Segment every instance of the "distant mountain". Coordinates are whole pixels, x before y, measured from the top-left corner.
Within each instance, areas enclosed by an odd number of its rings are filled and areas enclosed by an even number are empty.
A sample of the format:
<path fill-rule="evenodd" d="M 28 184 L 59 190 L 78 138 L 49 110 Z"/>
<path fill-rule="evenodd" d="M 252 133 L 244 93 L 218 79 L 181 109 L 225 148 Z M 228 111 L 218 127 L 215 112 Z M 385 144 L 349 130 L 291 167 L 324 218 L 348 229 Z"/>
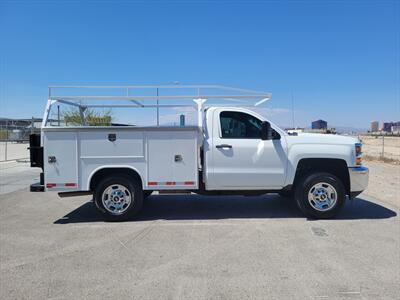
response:
<path fill-rule="evenodd" d="M 332 126 L 328 124 L 328 128 L 335 128 L 337 133 L 341 134 L 345 134 L 356 133 L 354 134 L 366 133 L 368 130 L 368 128 L 360 128 L 341 126 L 336 126 L 332 125 Z M 293 128 L 290 126 L 281 126 L 279 125 L 280 128 L 284 129 L 289 128 Z M 299 126 L 298 128 L 303 128 L 310 129 L 312 128 L 308 126 L 304 127 Z"/>
<path fill-rule="evenodd" d="M 357 128 L 353 127 L 337 126 L 328 126 L 335 128 L 337 133 L 358 133 L 356 134 L 362 133 L 366 133 L 368 130 L 368 128 Z"/>

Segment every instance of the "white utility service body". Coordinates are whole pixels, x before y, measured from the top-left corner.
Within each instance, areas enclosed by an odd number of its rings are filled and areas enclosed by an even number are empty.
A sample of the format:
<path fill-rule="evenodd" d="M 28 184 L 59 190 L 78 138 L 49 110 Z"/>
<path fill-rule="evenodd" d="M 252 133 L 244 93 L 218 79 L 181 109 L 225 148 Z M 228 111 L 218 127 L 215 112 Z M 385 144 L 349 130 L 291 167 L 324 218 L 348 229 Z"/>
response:
<path fill-rule="evenodd" d="M 138 173 L 142 180 L 144 190 L 151 189 L 198 189 L 199 133 L 198 127 L 139 127 L 129 126 L 107 127 L 70 127 L 60 128 L 50 127 L 42 130 L 43 140 L 44 157 L 54 156 L 56 161 L 50 164 L 47 159 L 44 164 L 45 184 L 47 191 L 90 191 L 90 182 L 96 172 L 105 168 L 128 168 Z M 179 155 L 184 159 L 181 161 L 175 161 L 175 155 Z M 115 141 L 109 141 L 109 135 L 115 135 Z"/>
<path fill-rule="evenodd" d="M 88 126 L 58 127 L 50 126 L 44 121 L 42 129 L 41 142 L 44 175 L 42 185 L 45 190 L 72 193 L 95 192 L 97 183 L 106 177 L 121 173 L 125 177 L 133 176 L 143 191 L 188 191 L 203 194 L 221 193 L 228 192 L 246 195 L 251 193 L 284 192 L 296 191 L 297 198 L 302 197 L 302 189 L 298 188 L 299 184 L 310 185 L 308 194 L 304 194 L 306 204 L 298 203 L 300 208 L 306 213 L 319 217 L 327 217 L 332 215 L 327 204 L 328 198 L 332 205 L 331 210 L 346 194 L 353 198 L 364 190 L 368 183 L 368 169 L 361 164 L 361 145 L 358 139 L 339 135 L 313 134 L 290 135 L 254 111 L 243 107 L 215 106 L 203 107 L 204 100 L 196 101 L 198 112 L 198 126 L 152 126 L 148 127 L 132 126 Z M 47 114 L 51 105 L 64 99 L 54 98 L 46 110 Z"/>

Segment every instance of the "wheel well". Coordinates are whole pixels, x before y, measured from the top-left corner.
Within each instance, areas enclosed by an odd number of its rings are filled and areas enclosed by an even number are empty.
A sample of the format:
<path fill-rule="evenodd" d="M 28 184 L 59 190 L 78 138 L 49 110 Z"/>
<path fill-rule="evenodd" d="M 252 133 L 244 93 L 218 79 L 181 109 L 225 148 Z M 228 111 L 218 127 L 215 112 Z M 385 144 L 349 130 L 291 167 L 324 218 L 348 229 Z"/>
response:
<path fill-rule="evenodd" d="M 297 167 L 294 182 L 294 186 L 297 181 L 305 175 L 305 174 L 317 171 L 330 173 L 334 175 L 339 178 L 342 182 L 345 188 L 347 194 L 350 194 L 350 180 L 348 168 L 346 161 L 341 159 L 319 158 L 309 158 L 305 159 L 301 159 L 298 164 Z"/>
<path fill-rule="evenodd" d="M 135 170 L 128 168 L 105 168 L 98 170 L 92 177 L 90 181 L 90 190 L 93 191 L 98 183 L 104 178 L 108 176 L 123 175 L 134 179 L 138 181 L 142 186 L 143 188 L 143 184 L 140 176 Z"/>

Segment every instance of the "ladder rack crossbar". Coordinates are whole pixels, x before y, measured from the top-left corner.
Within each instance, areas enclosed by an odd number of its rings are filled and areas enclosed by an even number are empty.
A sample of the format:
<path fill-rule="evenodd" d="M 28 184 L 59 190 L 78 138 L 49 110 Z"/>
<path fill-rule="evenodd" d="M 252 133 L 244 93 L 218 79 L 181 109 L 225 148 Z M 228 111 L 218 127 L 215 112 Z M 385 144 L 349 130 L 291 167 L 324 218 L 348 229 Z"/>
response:
<path fill-rule="evenodd" d="M 268 92 L 264 92 L 247 89 L 233 87 L 220 85 L 141 85 L 113 86 L 105 85 L 101 86 L 97 85 L 90 85 L 82 86 L 74 85 L 72 86 L 49 86 L 49 90 L 56 89 L 81 89 L 79 88 L 86 89 L 144 89 L 212 89 L 236 91 L 238 92 L 260 94 L 269 94 Z"/>
<path fill-rule="evenodd" d="M 200 98 L 209 100 L 212 99 L 223 99 L 227 100 L 236 99 L 259 99 L 270 98 L 270 95 L 199 95 L 178 95 L 156 96 L 85 96 L 53 96 L 49 99 L 56 100 L 67 100 L 71 101 L 88 100 L 108 100 L 112 101 L 125 100 L 133 101 L 134 100 L 138 101 L 155 100 L 174 100 L 187 99 L 191 100 Z"/>
<path fill-rule="evenodd" d="M 60 103 L 78 107 L 81 115 L 82 123 L 85 123 L 85 110 L 90 107 L 93 108 L 157 108 L 157 125 L 159 121 L 158 108 L 192 108 L 198 110 L 199 126 L 203 126 L 201 122 L 205 109 L 212 106 L 240 106 L 245 107 L 258 106 L 267 101 L 272 97 L 272 93 L 219 85 L 119 85 L 115 86 L 105 85 L 73 85 L 69 86 L 59 85 L 49 86 L 48 101 L 43 119 L 43 127 L 45 127 L 50 113 L 51 106 L 56 103 Z M 55 91 L 68 89 L 76 91 L 105 90 L 120 90 L 123 95 L 111 95 L 107 93 L 100 95 L 99 91 L 95 91 L 97 95 L 92 95 L 83 93 L 80 95 L 65 95 L 55 95 Z M 185 104 L 165 103 L 167 100 L 172 101 L 180 101 L 184 100 L 195 101 L 190 104 Z M 207 100 L 223 101 L 225 103 L 220 103 L 204 105 Z M 112 101 L 112 104 L 105 103 L 99 104 L 93 101 Z M 192 92 L 186 94 L 182 94 L 182 89 L 192 90 Z M 130 104 L 114 103 L 116 101 L 126 101 Z M 173 94 L 173 89 L 181 91 Z M 146 101 L 156 101 L 156 103 L 146 103 Z M 160 104 L 160 100 L 164 103 Z"/>

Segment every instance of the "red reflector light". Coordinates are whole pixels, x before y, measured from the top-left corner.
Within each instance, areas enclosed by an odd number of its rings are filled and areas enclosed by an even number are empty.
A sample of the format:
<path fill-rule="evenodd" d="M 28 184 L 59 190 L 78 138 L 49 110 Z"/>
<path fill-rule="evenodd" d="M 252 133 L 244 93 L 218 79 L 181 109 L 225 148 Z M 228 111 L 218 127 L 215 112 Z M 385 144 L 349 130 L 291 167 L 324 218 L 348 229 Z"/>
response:
<path fill-rule="evenodd" d="M 157 185 L 157 182 L 148 182 L 149 187 L 150 185 L 153 186 Z"/>
<path fill-rule="evenodd" d="M 166 182 L 166 185 L 174 185 L 177 183 L 175 182 Z"/>
<path fill-rule="evenodd" d="M 54 183 L 47 183 L 46 186 L 46 188 L 52 188 L 56 186 L 56 184 Z"/>
<path fill-rule="evenodd" d="M 195 184 L 194 181 L 185 181 L 184 184 L 187 185 L 194 185 Z"/>
<path fill-rule="evenodd" d="M 74 187 L 77 185 L 74 183 L 65 183 L 65 186 L 68 187 Z"/>

